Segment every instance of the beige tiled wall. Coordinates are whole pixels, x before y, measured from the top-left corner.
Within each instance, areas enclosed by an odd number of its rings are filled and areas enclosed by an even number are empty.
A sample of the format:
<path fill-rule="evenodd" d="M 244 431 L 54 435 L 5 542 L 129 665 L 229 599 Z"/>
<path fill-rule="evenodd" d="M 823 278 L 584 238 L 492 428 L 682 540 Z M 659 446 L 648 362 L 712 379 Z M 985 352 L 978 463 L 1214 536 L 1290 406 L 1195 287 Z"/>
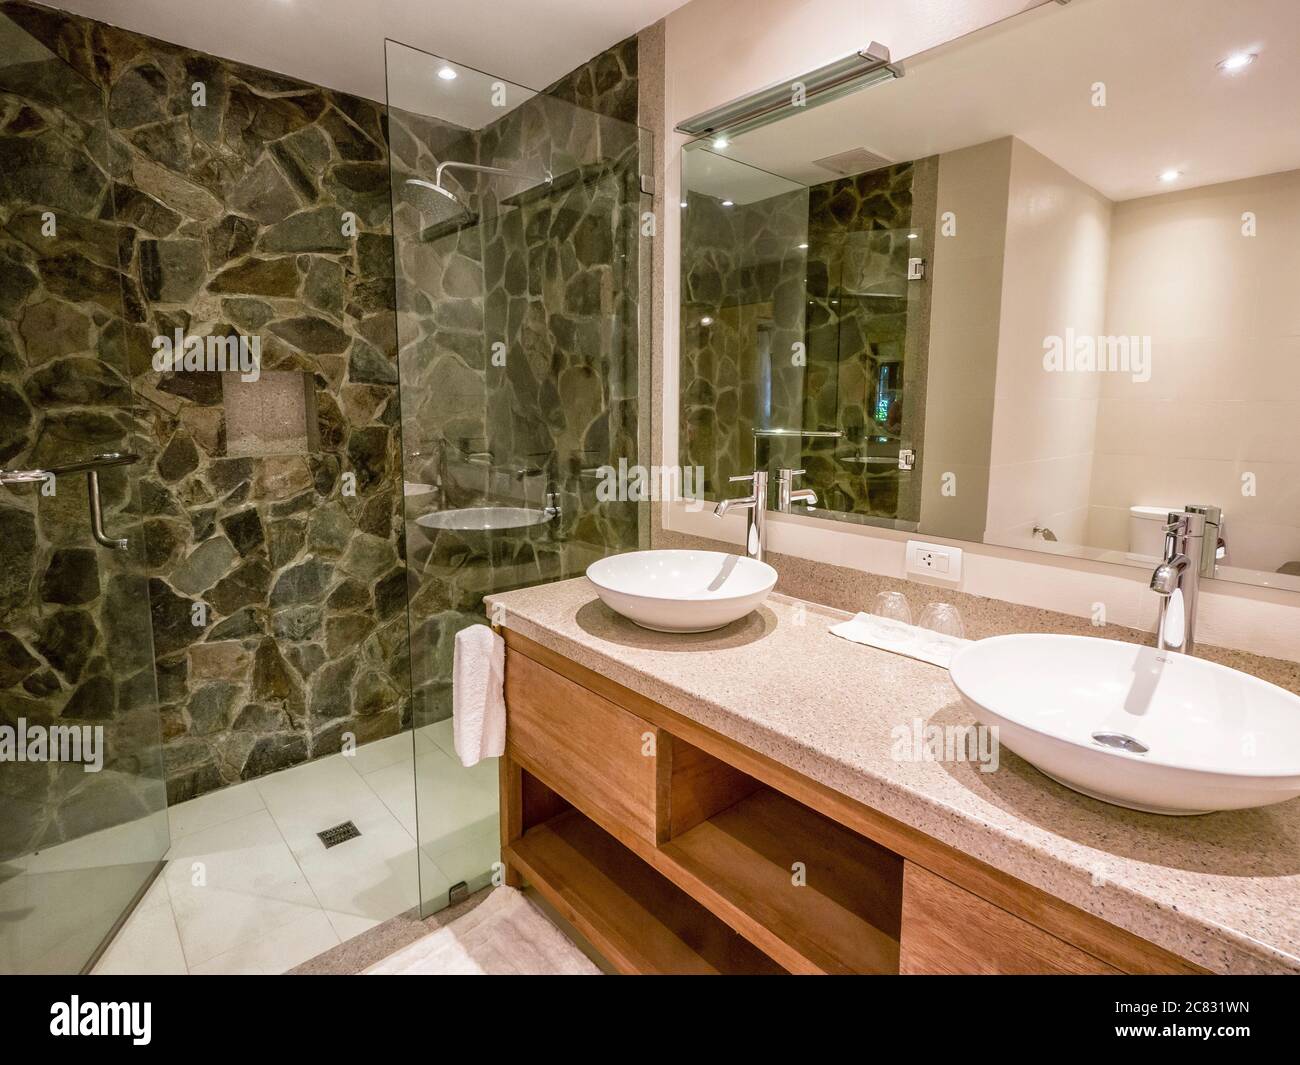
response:
<path fill-rule="evenodd" d="M 984 540 L 1015 547 L 1030 541 L 1035 525 L 1050 528 L 1060 543 L 1085 543 L 1100 374 L 1046 371 L 1043 362 L 1045 337 L 1104 335 L 1106 277 L 1110 235 L 1111 204 L 1106 198 L 1019 139 L 1012 139 L 989 479 L 988 510 Z"/>
<path fill-rule="evenodd" d="M 1128 505 L 1206 503 L 1222 505 L 1227 516 L 1228 565 L 1271 571 L 1300 557 L 1300 302 L 1295 285 L 1300 273 L 1300 170 L 1122 202 L 1114 208 L 1112 263 L 1108 294 L 1107 332 L 1153 336 L 1153 372 L 1147 384 L 1107 374 L 1100 396 L 1090 527 L 1098 545 L 1123 547 Z M 1254 214 L 1257 236 L 1243 234 L 1243 214 Z M 1255 474 L 1256 495 L 1243 495 L 1243 475 Z"/>

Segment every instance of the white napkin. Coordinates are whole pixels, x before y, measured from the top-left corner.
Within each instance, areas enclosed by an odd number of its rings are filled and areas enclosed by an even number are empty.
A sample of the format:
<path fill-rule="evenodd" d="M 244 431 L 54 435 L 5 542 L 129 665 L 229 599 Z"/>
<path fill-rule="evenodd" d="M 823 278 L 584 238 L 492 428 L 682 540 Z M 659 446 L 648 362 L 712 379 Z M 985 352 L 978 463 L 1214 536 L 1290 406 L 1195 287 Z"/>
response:
<path fill-rule="evenodd" d="M 881 649 L 947 668 L 955 651 L 971 641 L 866 613 L 858 613 L 851 619 L 831 627 L 830 632 L 847 640 Z"/>
<path fill-rule="evenodd" d="M 457 632 L 454 645 L 453 684 L 453 726 L 455 750 L 464 766 L 472 766 L 485 757 L 500 757 L 504 751 L 506 720 L 504 693 L 505 642 L 486 624 L 474 624 Z"/>

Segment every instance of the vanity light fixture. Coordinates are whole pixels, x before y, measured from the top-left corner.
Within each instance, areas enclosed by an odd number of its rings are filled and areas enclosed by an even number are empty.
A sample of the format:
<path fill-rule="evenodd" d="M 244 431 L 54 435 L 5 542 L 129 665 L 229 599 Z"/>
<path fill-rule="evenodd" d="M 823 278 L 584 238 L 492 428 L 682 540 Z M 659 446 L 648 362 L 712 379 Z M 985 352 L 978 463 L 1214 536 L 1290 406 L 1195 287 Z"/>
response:
<path fill-rule="evenodd" d="M 676 131 L 697 137 L 710 136 L 716 149 L 718 140 L 726 141 L 744 131 L 753 129 L 806 109 L 841 97 L 858 89 L 903 76 L 902 68 L 890 62 L 889 50 L 877 42 L 871 42 L 867 47 L 810 72 L 777 82 L 765 88 L 691 117 L 676 126 Z"/>
<path fill-rule="evenodd" d="M 1182 171 L 1175 169 L 1169 169 L 1162 172 L 1159 176 L 1159 180 L 1165 183 L 1172 183 L 1182 176 Z"/>
<path fill-rule="evenodd" d="M 1256 60 L 1258 54 L 1245 52 L 1238 52 L 1232 54 L 1217 64 L 1217 68 L 1225 74 L 1232 74 L 1244 69 Z"/>
<path fill-rule="evenodd" d="M 450 67 L 445 65 L 437 71 L 437 76 L 441 79 L 445 81 L 455 80 L 458 76 L 457 71 Z"/>
<path fill-rule="evenodd" d="M 712 144 L 712 149 L 720 151 L 725 149 L 729 146 L 730 142 L 728 138 L 724 136 L 720 136 L 713 139 Z"/>

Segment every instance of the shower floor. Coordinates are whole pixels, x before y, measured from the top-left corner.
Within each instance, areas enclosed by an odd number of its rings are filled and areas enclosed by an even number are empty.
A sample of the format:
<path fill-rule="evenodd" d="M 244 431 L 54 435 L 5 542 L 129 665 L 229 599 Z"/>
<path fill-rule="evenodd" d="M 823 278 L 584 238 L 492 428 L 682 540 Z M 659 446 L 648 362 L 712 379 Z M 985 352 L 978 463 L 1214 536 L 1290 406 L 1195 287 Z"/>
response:
<path fill-rule="evenodd" d="M 409 732 L 363 746 L 352 756 L 333 755 L 185 802 L 168 810 L 172 844 L 165 867 L 96 966 L 96 973 L 281 973 L 417 905 L 416 861 L 430 909 L 446 905 L 448 888 L 463 879 L 472 891 L 486 884 L 499 855 L 497 766 L 494 758 L 466 770 L 454 755 L 450 719 L 416 730 L 414 752 Z M 326 849 L 317 833 L 350 820 L 361 835 Z M 418 762 L 420 827 L 425 846 L 416 847 L 416 791 L 412 757 Z"/>

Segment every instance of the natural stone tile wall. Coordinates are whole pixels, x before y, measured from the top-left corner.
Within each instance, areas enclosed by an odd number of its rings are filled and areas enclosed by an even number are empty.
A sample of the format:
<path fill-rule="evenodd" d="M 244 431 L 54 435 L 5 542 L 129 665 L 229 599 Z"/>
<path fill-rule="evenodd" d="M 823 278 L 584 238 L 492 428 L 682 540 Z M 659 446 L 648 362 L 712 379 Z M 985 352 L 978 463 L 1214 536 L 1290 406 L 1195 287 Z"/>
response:
<path fill-rule="evenodd" d="M 89 121 L 100 96 L 88 85 L 77 100 L 90 133 L 61 136 L 57 148 L 43 149 L 38 123 L 57 121 L 44 104 L 58 71 L 6 86 L 3 130 L 6 171 L 21 175 L 2 189 L 0 255 L 19 268 L 4 271 L 4 457 L 45 462 L 83 455 L 124 438 L 145 457 L 131 473 L 142 510 L 169 798 L 174 802 L 340 749 L 347 735 L 362 743 L 398 731 L 409 719 L 392 254 L 385 122 L 377 104 L 24 3 L 6 2 L 1 8 L 103 92 L 109 123 L 106 135 Z M 91 547 L 83 515 L 27 498 L 18 517 L 0 511 L 29 548 L 29 567 L 10 581 L 36 594 L 29 607 L 39 631 L 57 623 L 58 647 L 19 635 L 5 654 L 39 663 L 18 685 L 48 684 L 36 699 L 51 713 L 79 691 L 107 711 L 111 683 L 119 710 L 148 707 L 142 677 L 130 686 L 95 658 L 146 645 L 145 633 L 113 633 L 91 609 L 60 603 L 107 564 L 106 553 Z M 317 446 L 234 457 L 228 454 L 221 375 L 207 372 L 157 373 L 150 364 L 152 338 L 178 330 L 192 336 L 259 336 L 264 369 L 308 375 L 315 404 Z M 33 204 L 50 204 L 67 216 L 58 245 L 36 244 L 31 234 Z M 105 407 L 132 403 L 128 382 L 146 406 L 129 426 Z M 102 336 L 124 304 L 126 326 Z M 207 606 L 202 625 L 191 624 L 196 603 Z M 344 231 L 344 211 L 355 215 L 355 235 Z M 195 83 L 207 92 L 203 107 L 194 105 Z M 89 693 L 85 677 L 105 678 Z"/>

